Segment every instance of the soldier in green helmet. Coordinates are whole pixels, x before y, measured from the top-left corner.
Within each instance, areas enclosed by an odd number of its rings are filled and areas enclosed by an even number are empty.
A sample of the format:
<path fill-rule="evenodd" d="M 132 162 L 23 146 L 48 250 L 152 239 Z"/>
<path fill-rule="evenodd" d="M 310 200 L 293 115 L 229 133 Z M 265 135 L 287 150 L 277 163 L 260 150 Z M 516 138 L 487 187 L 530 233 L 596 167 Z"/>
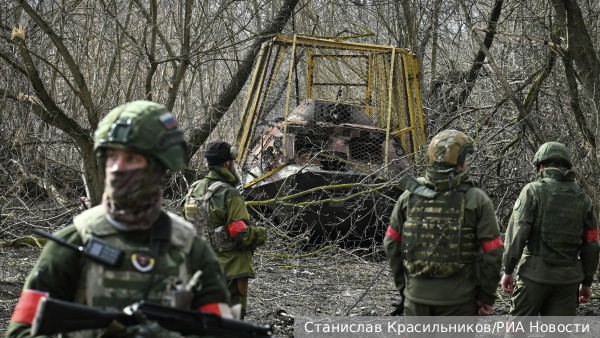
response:
<path fill-rule="evenodd" d="M 68 247 L 52 242 L 46 244 L 35 266 L 26 280 L 22 293 L 13 313 L 6 337 L 30 337 L 31 324 L 40 298 L 49 297 L 78 303 L 105 310 L 121 310 L 132 303 L 143 300 L 180 308 L 208 311 L 224 317 L 231 317 L 230 298 L 222 269 L 213 251 L 205 241 L 195 235 L 195 230 L 191 224 L 172 213 L 162 210 L 161 183 L 167 170 L 176 171 L 183 169 L 186 142 L 174 116 L 162 105 L 147 101 L 133 101 L 115 108 L 101 121 L 95 133 L 94 149 L 105 169 L 105 190 L 101 205 L 89 209 L 75 217 L 73 223 L 56 232 L 55 236 L 76 246 L 83 246 L 90 241 L 101 241 L 112 250 L 121 252 L 121 258 L 105 264 L 91 259 Z M 156 337 L 182 336 L 175 332 L 170 332 L 153 323 L 130 327 L 119 333 L 119 337 L 142 337 L 150 331 Z M 91 330 L 77 333 L 76 337 L 96 337 L 98 332 Z"/>
<path fill-rule="evenodd" d="M 557 142 L 549 142 L 542 145 L 534 156 L 533 163 L 537 171 L 536 180 L 524 187 L 515 203 L 506 234 L 506 250 L 503 257 L 504 273 L 501 282 L 502 289 L 507 293 L 512 294 L 512 306 L 509 314 L 515 316 L 575 316 L 577 303 L 587 303 L 591 298 L 591 284 L 598 265 L 599 255 L 597 220 L 592 201 L 575 180 L 575 174 L 572 170 L 572 161 L 566 146 Z M 515 286 L 513 275 L 516 270 L 517 277 Z"/>
<path fill-rule="evenodd" d="M 408 175 L 401 178 L 401 183 L 406 190 L 399 198 L 392 212 L 390 223 L 384 238 L 384 247 L 393 275 L 396 286 L 402 295 L 405 316 L 460 316 L 491 315 L 500 274 L 503 245 L 492 202 L 489 198 L 469 177 L 465 162 L 467 155 L 473 152 L 473 145 L 468 136 L 458 130 L 445 130 L 433 137 L 428 148 L 429 160 L 425 176 L 416 179 Z"/>
<path fill-rule="evenodd" d="M 253 251 L 266 242 L 266 231 L 264 227 L 251 224 L 251 219 L 244 200 L 236 186 L 241 182 L 235 168 L 235 162 L 237 155 L 237 149 L 228 143 L 221 141 L 215 141 L 206 145 L 205 154 L 209 170 L 205 178 L 193 183 L 184 199 L 182 210 L 186 219 L 195 225 L 199 234 L 208 239 L 225 271 L 232 300 L 232 304 L 241 304 L 241 318 L 244 318 L 247 307 L 247 295 L 249 278 L 255 278 L 253 263 Z"/>

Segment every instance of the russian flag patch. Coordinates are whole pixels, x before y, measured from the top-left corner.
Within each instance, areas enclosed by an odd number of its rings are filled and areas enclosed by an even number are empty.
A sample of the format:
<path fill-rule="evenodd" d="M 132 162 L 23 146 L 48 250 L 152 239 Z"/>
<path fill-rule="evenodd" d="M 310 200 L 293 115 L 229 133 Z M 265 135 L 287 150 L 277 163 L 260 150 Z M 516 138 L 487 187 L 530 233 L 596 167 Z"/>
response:
<path fill-rule="evenodd" d="M 167 129 L 172 129 L 177 127 L 178 126 L 178 122 L 170 112 L 167 112 L 162 114 L 159 118 L 161 122 L 165 127 Z"/>

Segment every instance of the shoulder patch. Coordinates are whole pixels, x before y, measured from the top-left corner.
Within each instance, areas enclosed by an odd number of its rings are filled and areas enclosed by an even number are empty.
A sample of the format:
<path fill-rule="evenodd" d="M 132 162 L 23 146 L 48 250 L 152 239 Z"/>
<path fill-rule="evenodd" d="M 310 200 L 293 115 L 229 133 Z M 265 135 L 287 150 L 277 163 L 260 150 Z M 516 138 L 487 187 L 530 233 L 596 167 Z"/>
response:
<path fill-rule="evenodd" d="M 521 204 L 521 200 L 519 197 L 515 202 L 513 209 L 516 210 L 520 208 L 518 207 L 520 207 L 522 203 Z"/>

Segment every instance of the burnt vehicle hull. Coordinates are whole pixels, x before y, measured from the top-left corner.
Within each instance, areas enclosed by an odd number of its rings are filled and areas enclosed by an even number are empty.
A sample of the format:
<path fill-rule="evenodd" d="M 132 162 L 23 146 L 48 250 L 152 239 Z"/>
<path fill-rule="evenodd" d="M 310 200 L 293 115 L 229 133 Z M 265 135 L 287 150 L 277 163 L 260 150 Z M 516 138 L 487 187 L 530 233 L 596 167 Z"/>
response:
<path fill-rule="evenodd" d="M 239 151 L 237 160 L 242 178 L 242 188 L 248 205 L 257 218 L 267 218 L 276 229 L 308 239 L 313 243 L 338 241 L 347 245 L 380 243 L 388 224 L 390 213 L 399 195 L 398 178 L 420 160 L 425 145 L 424 121 L 421 108 L 416 57 L 409 51 L 401 48 L 296 36 L 278 36 L 263 46 L 254 68 L 235 141 Z"/>
<path fill-rule="evenodd" d="M 376 180 L 370 183 L 363 174 L 326 170 L 316 166 L 304 166 L 294 165 L 280 171 L 280 175 L 260 185 L 245 190 L 246 198 L 251 201 L 259 201 L 271 198 L 280 198 L 281 203 L 269 203 L 262 208 L 262 215 L 268 215 L 279 226 L 294 235 L 302 235 L 309 243 L 338 242 L 351 246 L 368 246 L 382 241 L 394 203 L 402 192 L 399 188 L 388 186 L 384 181 Z"/>

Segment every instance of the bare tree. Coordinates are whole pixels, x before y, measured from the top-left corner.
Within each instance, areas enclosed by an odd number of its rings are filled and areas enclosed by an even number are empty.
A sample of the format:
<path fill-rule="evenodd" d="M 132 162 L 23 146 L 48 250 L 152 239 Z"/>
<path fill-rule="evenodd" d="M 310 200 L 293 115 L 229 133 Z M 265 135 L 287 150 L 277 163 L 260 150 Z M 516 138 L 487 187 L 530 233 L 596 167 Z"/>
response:
<path fill-rule="evenodd" d="M 246 27 L 258 14 L 248 10 L 247 4 L 232 2 L 213 3 L 188 1 L 149 2 L 135 1 L 122 3 L 104 0 L 89 5 L 76 1 L 53 3 L 16 0 L 6 6 L 4 30 L 0 59 L 15 81 L 0 83 L 0 94 L 17 106 L 36 115 L 42 123 L 63 132 L 73 144 L 68 151 L 78 153 L 82 161 L 82 176 L 85 180 L 87 192 L 95 204 L 99 202 L 103 188 L 103 174 L 93 150 L 93 133 L 103 113 L 126 100 L 145 99 L 161 102 L 176 113 L 190 132 L 191 157 L 216 126 L 245 83 L 258 47 L 266 39 L 282 30 L 293 13 L 298 0 L 289 0 L 282 3 L 281 9 L 261 32 L 254 33 Z M 216 102 L 210 104 L 212 94 L 198 97 L 194 94 L 212 80 L 201 76 L 207 68 L 206 61 L 253 40 L 250 50 L 235 72 L 219 74 L 221 83 L 231 82 L 222 88 L 216 88 L 221 94 Z M 187 112 L 200 113 L 200 127 L 186 119 Z M 244 18 L 240 13 L 253 13 Z"/>
<path fill-rule="evenodd" d="M 596 146 L 596 140 L 600 135 L 597 122 L 600 115 L 600 91 L 597 87 L 600 82 L 600 64 L 592 37 L 577 1 L 567 0 L 553 0 L 552 3 L 556 13 L 557 25 L 562 33 L 561 37 L 566 41 L 563 59 L 565 70 L 565 75 L 569 86 L 570 102 L 580 130 L 588 143 L 595 149 L 598 158 L 598 150 Z M 579 103 L 583 98 L 578 93 L 578 81 L 587 97 L 591 100 L 590 108 L 591 118 L 587 119 L 581 108 L 583 104 Z"/>

